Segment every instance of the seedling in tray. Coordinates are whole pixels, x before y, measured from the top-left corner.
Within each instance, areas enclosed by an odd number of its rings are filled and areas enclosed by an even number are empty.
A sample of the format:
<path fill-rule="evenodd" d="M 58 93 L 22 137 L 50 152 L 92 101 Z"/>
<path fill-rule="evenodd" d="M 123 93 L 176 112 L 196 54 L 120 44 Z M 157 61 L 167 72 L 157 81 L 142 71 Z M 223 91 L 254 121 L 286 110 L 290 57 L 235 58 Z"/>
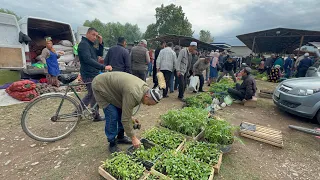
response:
<path fill-rule="evenodd" d="M 145 131 L 142 136 L 147 139 L 151 141 L 156 144 L 166 148 L 172 149 L 176 149 L 185 139 L 183 135 L 169 130 L 164 128 L 152 128 L 152 129 Z"/>
<path fill-rule="evenodd" d="M 210 94 L 208 93 L 201 93 L 187 98 L 185 99 L 186 101 L 186 105 L 189 107 L 202 108 L 206 108 L 208 104 L 211 104 L 212 102 L 212 98 Z"/>
<path fill-rule="evenodd" d="M 115 179 L 124 180 L 138 180 L 143 176 L 145 169 L 142 164 L 141 164 L 130 157 L 130 156 L 123 153 L 114 153 L 111 155 L 115 156 L 111 159 L 109 159 L 104 162 L 102 166 L 104 170 L 114 177 Z"/>
<path fill-rule="evenodd" d="M 214 171 L 208 164 L 197 161 L 179 152 L 176 153 L 172 151 L 167 151 L 162 155 L 160 156 L 159 160 L 155 165 L 154 170 L 173 179 L 186 180 L 205 180 L 209 179 L 209 177 L 213 176 L 213 171 Z"/>
<path fill-rule="evenodd" d="M 231 124 L 224 120 L 210 120 L 207 125 L 205 129 L 204 136 L 205 140 L 206 140 L 211 143 L 223 145 L 229 145 L 233 143 L 234 141 L 234 133 L 236 129 L 237 128 L 231 125 Z"/>
<path fill-rule="evenodd" d="M 221 152 L 217 145 L 215 144 L 211 144 L 203 142 L 197 142 L 193 141 L 191 142 L 186 142 L 183 153 L 190 157 L 191 157 L 199 161 L 206 163 L 211 166 L 213 166 L 217 164 L 218 163 Z"/>
<path fill-rule="evenodd" d="M 139 149 L 135 149 L 132 145 L 128 150 L 128 154 L 132 156 L 142 162 L 143 165 L 149 170 L 150 170 L 156 160 L 165 150 L 162 146 L 156 145 L 145 139 L 141 139 L 141 143 L 142 143 L 141 147 Z"/>
<path fill-rule="evenodd" d="M 186 135 L 195 137 L 196 135 L 200 133 L 205 126 L 207 121 L 208 116 L 208 112 L 206 110 L 197 108 L 190 107 L 186 107 L 181 110 L 172 110 L 170 111 L 166 114 L 161 116 L 162 122 L 161 120 L 161 125 L 170 129 L 181 133 Z"/>

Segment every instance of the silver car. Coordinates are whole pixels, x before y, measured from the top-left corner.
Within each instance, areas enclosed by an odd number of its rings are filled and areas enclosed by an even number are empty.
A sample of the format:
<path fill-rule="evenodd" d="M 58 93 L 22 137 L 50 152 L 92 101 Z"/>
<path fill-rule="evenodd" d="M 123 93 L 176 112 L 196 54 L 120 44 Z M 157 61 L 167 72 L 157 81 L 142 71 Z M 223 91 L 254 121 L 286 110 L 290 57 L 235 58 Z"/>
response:
<path fill-rule="evenodd" d="M 273 94 L 273 100 L 276 105 L 281 109 L 290 113 L 303 117 L 311 119 L 315 118 L 320 125 L 320 77 L 307 77 L 305 78 L 299 78 L 291 79 L 284 81 L 277 86 Z"/>
<path fill-rule="evenodd" d="M 307 69 L 306 77 L 320 77 L 320 61 L 317 61 L 313 66 L 309 67 L 308 71 Z"/>

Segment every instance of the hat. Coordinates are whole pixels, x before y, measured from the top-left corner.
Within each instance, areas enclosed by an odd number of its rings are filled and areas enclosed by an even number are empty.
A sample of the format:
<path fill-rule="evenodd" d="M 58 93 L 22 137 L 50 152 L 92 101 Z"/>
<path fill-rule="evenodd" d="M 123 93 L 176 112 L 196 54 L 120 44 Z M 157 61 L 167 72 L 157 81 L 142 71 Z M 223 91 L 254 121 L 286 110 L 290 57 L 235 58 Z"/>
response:
<path fill-rule="evenodd" d="M 162 98 L 162 96 L 159 89 L 150 89 L 149 92 L 152 98 L 155 102 L 159 103 Z"/>
<path fill-rule="evenodd" d="M 274 67 L 279 69 L 281 66 L 279 65 L 274 65 L 276 66 Z"/>
<path fill-rule="evenodd" d="M 144 39 L 143 39 L 139 42 L 144 44 L 147 45 L 147 41 Z"/>
<path fill-rule="evenodd" d="M 250 74 L 252 70 L 250 67 L 245 67 L 244 70 L 245 72 Z"/>
<path fill-rule="evenodd" d="M 309 53 L 305 53 L 304 56 L 308 57 L 309 55 Z"/>
<path fill-rule="evenodd" d="M 215 52 L 219 52 L 218 48 Z"/>
<path fill-rule="evenodd" d="M 190 46 L 197 46 L 197 42 L 194 42 L 194 41 L 190 43 Z"/>

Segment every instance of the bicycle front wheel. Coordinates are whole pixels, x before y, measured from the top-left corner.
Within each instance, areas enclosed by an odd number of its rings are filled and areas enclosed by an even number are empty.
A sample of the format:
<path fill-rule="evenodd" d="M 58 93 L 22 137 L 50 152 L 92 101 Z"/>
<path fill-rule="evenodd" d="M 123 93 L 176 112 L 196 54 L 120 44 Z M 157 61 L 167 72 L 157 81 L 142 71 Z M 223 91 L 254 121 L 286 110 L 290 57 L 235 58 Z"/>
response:
<path fill-rule="evenodd" d="M 76 126 L 81 118 L 81 111 L 79 106 L 77 102 L 74 98 L 60 94 L 51 94 L 49 95 L 41 96 L 37 98 L 28 104 L 25 108 L 22 115 L 21 122 L 22 128 L 25 133 L 30 137 L 36 140 L 44 142 L 53 142 L 64 138 L 70 134 L 71 132 L 75 130 Z"/>

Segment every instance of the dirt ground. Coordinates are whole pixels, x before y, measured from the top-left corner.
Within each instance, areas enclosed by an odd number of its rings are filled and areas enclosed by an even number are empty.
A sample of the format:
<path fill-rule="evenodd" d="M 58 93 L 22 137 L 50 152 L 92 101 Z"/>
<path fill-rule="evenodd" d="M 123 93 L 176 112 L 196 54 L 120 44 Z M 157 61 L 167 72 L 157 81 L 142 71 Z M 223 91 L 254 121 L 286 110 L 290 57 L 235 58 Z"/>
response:
<path fill-rule="evenodd" d="M 25 179 L 46 179 L 50 180 L 63 179 L 75 179 L 86 180 L 101 179 L 98 173 L 98 167 L 102 161 L 110 157 L 107 147 L 108 143 L 104 134 L 104 122 L 93 123 L 88 120 L 81 121 L 78 127 L 69 137 L 54 143 L 42 143 L 31 139 L 25 135 L 20 126 L 20 117 L 23 109 L 26 104 L 19 104 L 0 108 L 0 179 L 10 180 Z M 231 152 L 223 156 L 223 161 L 220 174 L 214 179 L 238 180 L 275 179 L 308 179 L 313 180 L 320 179 L 320 140 L 313 136 L 291 130 L 288 128 L 288 124 L 299 125 L 312 128 L 318 126 L 305 119 L 290 115 L 277 109 L 271 100 L 258 98 L 258 107 L 254 109 L 235 104 L 217 112 L 218 115 L 237 126 L 243 121 L 246 121 L 278 129 L 283 132 L 284 144 L 284 148 L 282 149 L 252 140 L 240 137 L 244 144 L 235 141 Z M 153 107 L 142 106 L 136 117 L 142 121 L 142 128 L 138 134 L 149 128 L 158 124 L 160 115 L 171 109 L 177 108 L 181 108 L 183 104 L 177 100 L 177 93 L 169 94 L 170 97 L 162 100 L 161 103 Z M 258 81 L 258 88 L 263 89 L 273 89 L 275 84 Z M 120 146 L 121 150 L 126 150 L 129 146 Z"/>

